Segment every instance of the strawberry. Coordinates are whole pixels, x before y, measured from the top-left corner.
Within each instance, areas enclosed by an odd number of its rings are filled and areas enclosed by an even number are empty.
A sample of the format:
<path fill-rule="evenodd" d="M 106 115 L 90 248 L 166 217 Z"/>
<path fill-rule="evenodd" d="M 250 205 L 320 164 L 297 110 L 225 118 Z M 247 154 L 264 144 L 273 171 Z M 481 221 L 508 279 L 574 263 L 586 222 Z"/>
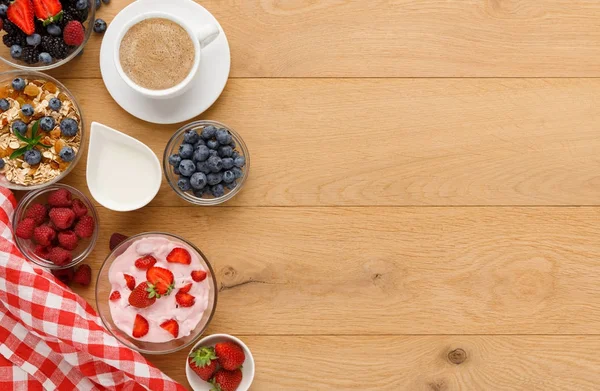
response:
<path fill-rule="evenodd" d="M 57 265 L 61 266 L 71 262 L 72 260 L 72 256 L 71 252 L 67 250 L 60 247 L 54 247 L 50 249 L 47 259 Z"/>
<path fill-rule="evenodd" d="M 233 342 L 223 342 L 215 344 L 215 351 L 218 357 L 219 364 L 225 369 L 231 371 L 237 369 L 241 367 L 245 360 L 245 355 L 243 350 L 237 343 Z"/>
<path fill-rule="evenodd" d="M 48 205 L 55 207 L 71 207 L 72 203 L 72 195 L 68 190 L 63 188 L 64 189 L 59 189 L 49 194 L 47 201 Z"/>
<path fill-rule="evenodd" d="M 195 300 L 194 296 L 193 296 L 188 293 L 183 292 L 179 291 L 176 295 L 176 301 L 179 306 L 184 307 L 190 307 L 194 305 L 195 304 Z"/>
<path fill-rule="evenodd" d="M 110 296 L 109 299 L 111 301 L 115 301 L 120 299 L 121 297 L 121 295 L 119 291 L 113 291 Z"/>
<path fill-rule="evenodd" d="M 157 298 L 163 295 L 169 295 L 174 287 L 174 277 L 172 272 L 166 269 L 159 267 L 152 266 L 148 269 L 146 273 L 146 277 L 148 282 L 152 284 L 157 294 Z"/>
<path fill-rule="evenodd" d="M 0 19 L 0 30 L 2 30 L 4 26 L 4 22 L 3 19 Z"/>
<path fill-rule="evenodd" d="M 167 261 L 171 263 L 176 263 L 185 264 L 189 265 L 191 262 L 191 258 L 190 253 L 186 250 L 182 248 L 175 248 L 168 254 L 167 259 Z"/>
<path fill-rule="evenodd" d="M 45 206 L 41 204 L 37 203 L 35 204 L 34 204 L 30 207 L 29 208 L 25 214 L 25 217 L 30 218 L 31 218 L 35 221 L 37 225 L 41 225 L 45 220 L 47 215 L 47 210 Z"/>
<path fill-rule="evenodd" d="M 126 274 L 124 274 L 124 279 L 125 277 L 126 283 L 128 288 L 133 291 L 136 285 L 136 282 L 134 277 L 130 275 Z"/>
<path fill-rule="evenodd" d="M 8 8 L 7 12 L 7 16 L 9 20 L 13 23 L 26 34 L 29 35 L 33 34 L 35 32 L 34 15 L 33 8 L 31 0 L 15 0 Z"/>
<path fill-rule="evenodd" d="M 46 260 L 47 258 L 48 260 L 49 252 L 49 247 L 40 245 L 37 245 L 34 250 L 34 254 L 38 255 L 41 258 Z"/>
<path fill-rule="evenodd" d="M 184 293 L 188 293 L 191 289 L 192 287 L 192 283 L 189 283 L 185 285 L 178 290 L 178 294 L 180 292 Z"/>
<path fill-rule="evenodd" d="M 68 267 L 70 268 L 55 270 L 51 270 L 52 274 L 64 284 L 66 285 L 70 284 L 73 278 L 74 272 L 74 268 L 72 267 Z"/>
<path fill-rule="evenodd" d="M 36 226 L 35 220 L 31 218 L 26 218 L 24 219 L 18 223 L 15 233 L 17 237 L 24 239 L 31 239 L 33 236 L 34 230 Z"/>
<path fill-rule="evenodd" d="M 81 238 L 88 238 L 92 236 L 94 232 L 95 226 L 94 218 L 88 215 L 81 217 L 79 221 L 76 225 L 74 229 L 75 233 Z"/>
<path fill-rule="evenodd" d="M 76 216 L 79 218 L 87 214 L 88 212 L 87 206 L 79 199 L 74 199 L 72 203 L 72 208 Z"/>
<path fill-rule="evenodd" d="M 33 241 L 43 246 L 48 246 L 52 244 L 52 242 L 56 237 L 56 232 L 52 228 L 47 225 L 42 225 L 35 228 L 33 235 Z"/>
<path fill-rule="evenodd" d="M 211 382 L 215 388 L 212 390 L 219 391 L 235 391 L 238 387 L 242 380 L 242 373 L 240 369 L 238 369 L 231 371 L 223 369 L 219 369 L 215 374 Z"/>
<path fill-rule="evenodd" d="M 174 336 L 174 338 L 178 338 L 179 328 L 178 322 L 175 319 L 171 319 L 166 321 L 161 324 L 160 323 L 160 327 L 164 329 Z"/>
<path fill-rule="evenodd" d="M 192 271 L 191 274 L 192 279 L 196 282 L 200 282 L 204 280 L 206 278 L 207 274 L 205 271 L 201 270 L 195 270 L 197 271 Z"/>
<path fill-rule="evenodd" d="M 74 20 L 67 23 L 63 30 L 63 38 L 64 42 L 68 45 L 74 46 L 78 46 L 82 44 L 85 36 L 84 29 L 81 23 Z"/>
<path fill-rule="evenodd" d="M 90 266 L 86 264 L 82 264 L 84 265 L 79 266 L 75 272 L 73 280 L 83 286 L 88 286 L 91 282 L 91 275 L 92 271 Z"/>
<path fill-rule="evenodd" d="M 128 237 L 124 235 L 117 233 L 113 233 L 110 238 L 109 245 L 109 247 L 111 251 L 115 249 L 121 242 L 125 241 Z"/>
<path fill-rule="evenodd" d="M 59 232 L 58 235 L 58 241 L 60 245 L 64 248 L 68 250 L 73 250 L 78 246 L 78 242 L 79 238 L 78 237 L 73 231 L 68 230 L 68 231 Z"/>
<path fill-rule="evenodd" d="M 57 229 L 62 230 L 70 228 L 73 224 L 76 218 L 75 214 L 71 209 L 67 208 L 54 208 L 50 210 L 49 215 L 51 221 Z"/>
<path fill-rule="evenodd" d="M 133 327 L 132 336 L 136 338 L 140 338 L 144 336 L 148 333 L 149 329 L 149 324 L 147 320 L 142 316 L 140 314 L 136 314 Z"/>
<path fill-rule="evenodd" d="M 135 261 L 135 266 L 140 269 L 145 270 L 149 269 L 151 267 L 157 262 L 155 258 L 153 256 L 149 255 L 145 255 Z"/>
<path fill-rule="evenodd" d="M 213 376 L 217 369 L 217 362 L 215 353 L 214 348 L 210 347 L 201 347 L 193 351 L 192 351 L 188 358 L 188 362 L 190 367 L 202 380 L 207 381 Z"/>
<path fill-rule="evenodd" d="M 153 290 L 151 286 L 149 286 L 148 282 L 142 282 L 132 291 L 128 298 L 129 304 L 137 308 L 144 308 L 148 307 L 153 304 L 156 300 L 156 296 L 153 294 Z"/>
<path fill-rule="evenodd" d="M 34 10 L 36 17 L 42 21 L 44 26 L 56 22 L 60 21 L 62 17 L 62 6 L 59 0 L 32 0 Z"/>

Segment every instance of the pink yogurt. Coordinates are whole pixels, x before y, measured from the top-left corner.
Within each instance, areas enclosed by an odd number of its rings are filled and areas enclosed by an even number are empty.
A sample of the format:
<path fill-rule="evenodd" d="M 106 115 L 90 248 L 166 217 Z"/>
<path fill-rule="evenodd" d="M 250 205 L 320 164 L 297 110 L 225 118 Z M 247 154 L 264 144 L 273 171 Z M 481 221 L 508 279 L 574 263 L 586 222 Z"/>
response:
<path fill-rule="evenodd" d="M 111 292 L 118 291 L 122 294 L 119 300 L 109 301 L 110 310 L 113 321 L 117 327 L 132 338 L 133 323 L 137 313 L 149 321 L 149 332 L 138 340 L 157 343 L 165 342 L 175 339 L 172 334 L 161 328 L 160 324 L 167 320 L 174 319 L 179 323 L 179 338 L 188 336 L 198 324 L 208 306 L 210 286 L 207 278 L 199 283 L 192 280 L 191 275 L 192 270 L 203 270 L 208 272 L 203 266 L 197 253 L 189 246 L 161 237 L 147 237 L 134 241 L 128 249 L 114 260 L 109 270 L 109 281 L 112 287 Z M 127 285 L 123 274 L 128 274 L 134 277 L 137 285 L 142 282 L 146 281 L 146 270 L 141 270 L 134 266 L 135 261 L 145 255 L 152 255 L 157 261 L 156 266 L 168 269 L 174 274 L 175 286 L 170 295 L 161 297 L 152 305 L 146 308 L 137 308 L 130 305 L 128 299 L 131 292 Z M 190 307 L 179 307 L 176 302 L 175 295 L 178 289 L 189 283 L 193 283 L 189 294 L 195 297 L 195 304 Z M 167 262 L 165 257 L 177 246 L 185 249 L 191 254 L 191 264 L 187 265 Z"/>

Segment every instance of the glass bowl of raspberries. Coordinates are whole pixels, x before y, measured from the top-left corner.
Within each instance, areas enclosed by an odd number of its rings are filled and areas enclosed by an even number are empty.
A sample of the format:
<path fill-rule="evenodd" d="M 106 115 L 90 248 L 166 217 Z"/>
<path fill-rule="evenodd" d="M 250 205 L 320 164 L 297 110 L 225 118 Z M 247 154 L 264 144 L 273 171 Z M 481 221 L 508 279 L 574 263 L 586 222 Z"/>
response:
<path fill-rule="evenodd" d="M 48 187 L 29 192 L 19 203 L 13 221 L 13 230 L 17 247 L 27 259 L 40 266 L 55 270 L 69 268 L 78 264 L 89 255 L 96 243 L 99 231 L 98 217 L 94 205 L 85 195 L 73 187 L 62 184 L 55 184 Z"/>
<path fill-rule="evenodd" d="M 58 67 L 66 63 L 81 53 L 90 36 L 93 29 L 96 6 L 96 0 L 0 0 L 0 30 L 4 33 L 0 47 L 0 59 L 11 66 L 22 69 L 46 70 Z"/>
<path fill-rule="evenodd" d="M 172 188 L 180 197 L 189 202 L 198 205 L 216 205 L 227 201 L 234 197 L 242 188 L 249 174 L 250 162 L 250 157 L 248 149 L 241 136 L 230 127 L 216 121 L 202 120 L 188 124 L 176 131 L 169 141 L 165 149 L 163 159 L 163 169 L 168 182 Z"/>

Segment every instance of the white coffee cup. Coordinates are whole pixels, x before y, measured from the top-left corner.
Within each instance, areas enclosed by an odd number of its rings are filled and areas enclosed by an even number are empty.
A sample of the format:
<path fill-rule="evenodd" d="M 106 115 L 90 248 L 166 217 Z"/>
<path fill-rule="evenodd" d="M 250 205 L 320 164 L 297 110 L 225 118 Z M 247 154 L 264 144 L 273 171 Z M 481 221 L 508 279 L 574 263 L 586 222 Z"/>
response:
<path fill-rule="evenodd" d="M 114 56 L 115 65 L 120 76 L 130 87 L 146 97 L 164 99 L 178 96 L 187 90 L 191 84 L 191 81 L 195 78 L 198 71 L 202 55 L 202 49 L 208 45 L 216 39 L 220 33 L 219 27 L 213 24 L 209 24 L 199 27 L 193 27 L 179 18 L 171 14 L 162 12 L 148 12 L 137 16 L 124 25 L 118 36 L 115 47 Z M 120 57 L 120 48 L 122 40 L 131 27 L 144 20 L 153 18 L 159 18 L 171 20 L 183 28 L 189 35 L 192 40 L 194 46 L 195 54 L 194 62 L 190 71 L 186 78 L 178 84 L 170 88 L 158 90 L 154 90 L 142 87 L 129 78 L 121 66 Z"/>

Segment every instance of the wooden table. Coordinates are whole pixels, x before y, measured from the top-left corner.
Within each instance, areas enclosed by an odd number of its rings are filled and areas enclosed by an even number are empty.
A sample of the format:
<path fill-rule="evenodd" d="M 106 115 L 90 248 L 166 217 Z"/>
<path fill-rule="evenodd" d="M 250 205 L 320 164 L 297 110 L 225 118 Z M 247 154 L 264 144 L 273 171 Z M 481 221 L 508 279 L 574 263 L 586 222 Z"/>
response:
<path fill-rule="evenodd" d="M 208 0 L 201 3 L 219 19 L 229 38 L 232 55 L 231 79 L 219 101 L 199 118 L 223 121 L 241 132 L 252 153 L 251 177 L 245 189 L 226 206 L 206 208 L 185 204 L 164 182 L 157 198 L 138 212 L 118 213 L 99 208 L 102 224 L 101 238 L 89 261 L 96 271 L 108 252 L 109 234 L 162 230 L 185 236 L 203 249 L 215 267 L 220 291 L 217 311 L 208 333 L 227 332 L 243 338 L 255 354 L 257 369 L 253 390 L 597 390 L 600 379 L 600 241 L 600 2 L 585 0 L 260 0 Z M 93 35 L 83 57 L 54 72 L 81 100 L 88 120 L 100 121 L 146 142 L 159 156 L 177 126 L 150 125 L 127 114 L 108 96 L 97 65 L 101 36 Z M 183 365 L 187 351 L 151 359 L 160 369 L 187 386 Z M 82 161 L 66 182 L 86 191 L 85 165 Z M 114 0 L 98 13 L 108 21 L 131 0 Z M 93 287 L 76 290 L 93 304 Z"/>

